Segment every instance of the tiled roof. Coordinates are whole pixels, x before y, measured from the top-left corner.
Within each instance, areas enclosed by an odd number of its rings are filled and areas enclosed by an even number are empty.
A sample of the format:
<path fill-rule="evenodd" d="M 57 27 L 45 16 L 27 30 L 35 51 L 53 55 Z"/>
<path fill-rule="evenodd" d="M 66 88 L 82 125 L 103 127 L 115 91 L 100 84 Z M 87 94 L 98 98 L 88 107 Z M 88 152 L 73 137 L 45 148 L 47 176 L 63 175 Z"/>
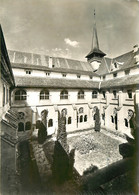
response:
<path fill-rule="evenodd" d="M 37 65 L 49 68 L 49 56 L 37 54 L 28 53 L 16 51 L 13 51 L 9 50 L 10 61 L 13 63 L 18 64 L 29 64 L 34 66 L 35 67 Z M 61 70 L 62 69 L 72 70 L 79 71 L 88 71 L 93 72 L 93 69 L 91 65 L 87 62 L 80 61 L 76 60 L 63 58 L 59 57 L 52 57 L 52 65 L 56 68 Z"/>
<path fill-rule="evenodd" d="M 56 67 L 52 68 L 47 67 L 43 66 L 35 65 L 25 64 L 11 63 L 13 69 L 14 68 L 19 68 L 23 69 L 24 67 L 24 69 L 37 70 L 41 70 L 53 72 L 68 73 L 79 74 L 86 75 L 95 76 L 99 76 L 98 74 L 92 71 L 88 71 L 78 70 L 73 69 L 59 68 Z"/>
<path fill-rule="evenodd" d="M 99 68 L 96 73 L 100 75 L 104 75 L 108 73 L 109 73 L 112 59 L 105 57 L 102 59 L 102 61 Z"/>
<path fill-rule="evenodd" d="M 98 88 L 99 86 L 99 82 L 83 80 L 77 80 L 79 79 L 74 80 L 66 79 L 47 78 L 28 77 L 15 77 L 15 83 L 16 87 L 37 87 L 54 88 L 76 88 L 89 89 Z"/>
<path fill-rule="evenodd" d="M 101 85 L 100 87 L 103 88 L 110 88 L 114 87 L 127 86 L 135 85 L 138 86 L 139 84 L 139 75 L 134 75 L 132 76 L 127 76 L 120 78 L 116 78 L 111 80 L 103 81 L 102 80 Z"/>

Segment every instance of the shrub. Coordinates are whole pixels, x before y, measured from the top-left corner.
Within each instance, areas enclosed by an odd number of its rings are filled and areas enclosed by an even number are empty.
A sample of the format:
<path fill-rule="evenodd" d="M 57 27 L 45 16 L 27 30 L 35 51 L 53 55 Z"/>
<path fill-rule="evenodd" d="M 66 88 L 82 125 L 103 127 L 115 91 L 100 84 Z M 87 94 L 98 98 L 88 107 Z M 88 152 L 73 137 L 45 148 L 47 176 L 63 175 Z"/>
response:
<path fill-rule="evenodd" d="M 95 120 L 95 131 L 100 131 L 100 115 L 99 110 L 96 106 Z"/>

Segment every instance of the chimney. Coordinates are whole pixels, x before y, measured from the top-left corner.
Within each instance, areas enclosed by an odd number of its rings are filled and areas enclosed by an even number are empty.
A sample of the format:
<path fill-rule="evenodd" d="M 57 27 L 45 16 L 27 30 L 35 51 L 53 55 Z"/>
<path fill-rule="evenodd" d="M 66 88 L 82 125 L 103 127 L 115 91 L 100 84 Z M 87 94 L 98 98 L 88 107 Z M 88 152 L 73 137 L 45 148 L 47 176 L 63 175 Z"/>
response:
<path fill-rule="evenodd" d="M 49 68 L 52 68 L 52 57 L 49 57 Z"/>

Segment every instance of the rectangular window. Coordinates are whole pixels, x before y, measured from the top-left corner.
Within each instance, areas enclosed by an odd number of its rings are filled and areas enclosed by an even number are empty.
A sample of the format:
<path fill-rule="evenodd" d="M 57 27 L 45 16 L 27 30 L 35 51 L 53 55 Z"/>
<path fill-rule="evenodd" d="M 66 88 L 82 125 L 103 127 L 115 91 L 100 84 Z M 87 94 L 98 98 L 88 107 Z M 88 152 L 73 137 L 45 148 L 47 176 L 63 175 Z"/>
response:
<path fill-rule="evenodd" d="M 114 73 L 113 76 L 113 78 L 116 78 L 117 77 L 117 73 Z"/>
<path fill-rule="evenodd" d="M 50 73 L 48 72 L 46 72 L 46 76 L 50 76 Z"/>
<path fill-rule="evenodd" d="M 62 74 L 62 77 L 66 77 L 66 74 Z"/>
<path fill-rule="evenodd" d="M 82 76 L 78 75 L 77 74 L 77 78 L 80 78 Z"/>
<path fill-rule="evenodd" d="M 30 70 L 26 70 L 26 74 L 31 74 L 31 71 Z"/>
<path fill-rule="evenodd" d="M 106 76 L 104 74 L 103 79 L 104 81 L 106 77 Z"/>
<path fill-rule="evenodd" d="M 115 89 L 113 92 L 113 98 L 116 99 L 117 97 L 117 93 Z"/>
<path fill-rule="evenodd" d="M 132 90 L 128 90 L 127 92 L 128 94 L 128 98 L 132 99 Z"/>
<path fill-rule="evenodd" d="M 125 70 L 125 75 L 129 75 L 130 71 L 131 70 Z"/>

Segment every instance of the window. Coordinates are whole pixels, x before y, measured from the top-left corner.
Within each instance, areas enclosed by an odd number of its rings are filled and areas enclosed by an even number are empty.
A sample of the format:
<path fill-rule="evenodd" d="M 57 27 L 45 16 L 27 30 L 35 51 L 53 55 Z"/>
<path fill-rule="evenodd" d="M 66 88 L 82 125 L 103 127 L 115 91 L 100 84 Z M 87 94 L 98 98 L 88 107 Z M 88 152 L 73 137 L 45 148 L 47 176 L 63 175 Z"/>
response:
<path fill-rule="evenodd" d="M 84 112 L 83 107 L 81 107 L 80 106 L 79 111 L 80 114 Z"/>
<path fill-rule="evenodd" d="M 49 119 L 48 126 L 48 127 L 52 127 L 53 125 L 53 119 Z"/>
<path fill-rule="evenodd" d="M 117 97 L 117 93 L 115 89 L 113 92 L 113 98 L 116 99 Z"/>
<path fill-rule="evenodd" d="M 46 72 L 46 76 L 50 76 L 50 72 Z"/>
<path fill-rule="evenodd" d="M 94 98 L 92 99 L 97 98 L 97 91 L 93 91 L 92 94 L 92 98 Z"/>
<path fill-rule="evenodd" d="M 77 74 L 77 78 L 80 78 L 82 76 L 78 75 Z"/>
<path fill-rule="evenodd" d="M 81 89 L 78 93 L 78 99 L 84 99 L 84 91 L 82 90 Z"/>
<path fill-rule="evenodd" d="M 81 115 L 80 118 L 80 123 L 83 122 L 83 115 Z"/>
<path fill-rule="evenodd" d="M 111 114 L 111 122 L 114 123 L 114 118 Z"/>
<path fill-rule="evenodd" d="M 127 90 L 128 98 L 132 99 L 132 90 Z"/>
<path fill-rule="evenodd" d="M 113 78 L 116 78 L 117 77 L 117 73 L 114 73 L 113 76 Z"/>
<path fill-rule="evenodd" d="M 66 77 L 66 74 L 62 74 L 62 77 Z"/>
<path fill-rule="evenodd" d="M 27 95 L 25 90 L 17 90 L 15 93 L 15 100 L 26 100 L 27 99 Z"/>
<path fill-rule="evenodd" d="M 23 122 L 19 122 L 18 125 L 18 130 L 19 132 L 24 131 L 24 123 Z"/>
<path fill-rule="evenodd" d="M 103 98 L 106 98 L 106 93 L 107 92 L 103 91 L 102 90 Z"/>
<path fill-rule="evenodd" d="M 117 63 L 115 61 L 114 66 L 116 69 L 117 67 Z"/>
<path fill-rule="evenodd" d="M 106 77 L 106 76 L 104 74 L 103 79 L 104 81 Z"/>
<path fill-rule="evenodd" d="M 60 95 L 60 99 L 68 99 L 68 91 L 66 90 L 62 90 L 64 91 L 61 91 Z"/>
<path fill-rule="evenodd" d="M 25 114 L 22 112 L 18 112 L 17 119 L 20 120 L 24 120 L 25 118 Z"/>
<path fill-rule="evenodd" d="M 5 87 L 3 85 L 3 107 L 5 104 Z"/>
<path fill-rule="evenodd" d="M 55 66 L 56 65 L 52 65 L 53 69 Z"/>
<path fill-rule="evenodd" d="M 125 70 L 125 75 L 129 75 L 130 71 L 131 70 Z"/>
<path fill-rule="evenodd" d="M 31 122 L 29 121 L 27 121 L 25 125 L 25 130 L 30 130 L 31 128 Z"/>
<path fill-rule="evenodd" d="M 92 75 L 91 77 L 90 75 L 90 79 L 93 79 Z"/>
<path fill-rule="evenodd" d="M 49 91 L 47 90 L 42 90 L 40 93 L 40 100 L 50 99 L 49 98 Z"/>
<path fill-rule="evenodd" d="M 124 122 L 125 120 L 125 126 L 128 127 L 128 121 L 125 117 Z"/>
<path fill-rule="evenodd" d="M 68 117 L 68 124 L 71 124 L 71 119 L 72 121 L 71 117 Z"/>
<path fill-rule="evenodd" d="M 26 70 L 26 74 L 31 74 L 31 71 L 30 70 Z"/>
<path fill-rule="evenodd" d="M 87 115 L 85 115 L 84 118 L 84 122 L 87 122 Z"/>

